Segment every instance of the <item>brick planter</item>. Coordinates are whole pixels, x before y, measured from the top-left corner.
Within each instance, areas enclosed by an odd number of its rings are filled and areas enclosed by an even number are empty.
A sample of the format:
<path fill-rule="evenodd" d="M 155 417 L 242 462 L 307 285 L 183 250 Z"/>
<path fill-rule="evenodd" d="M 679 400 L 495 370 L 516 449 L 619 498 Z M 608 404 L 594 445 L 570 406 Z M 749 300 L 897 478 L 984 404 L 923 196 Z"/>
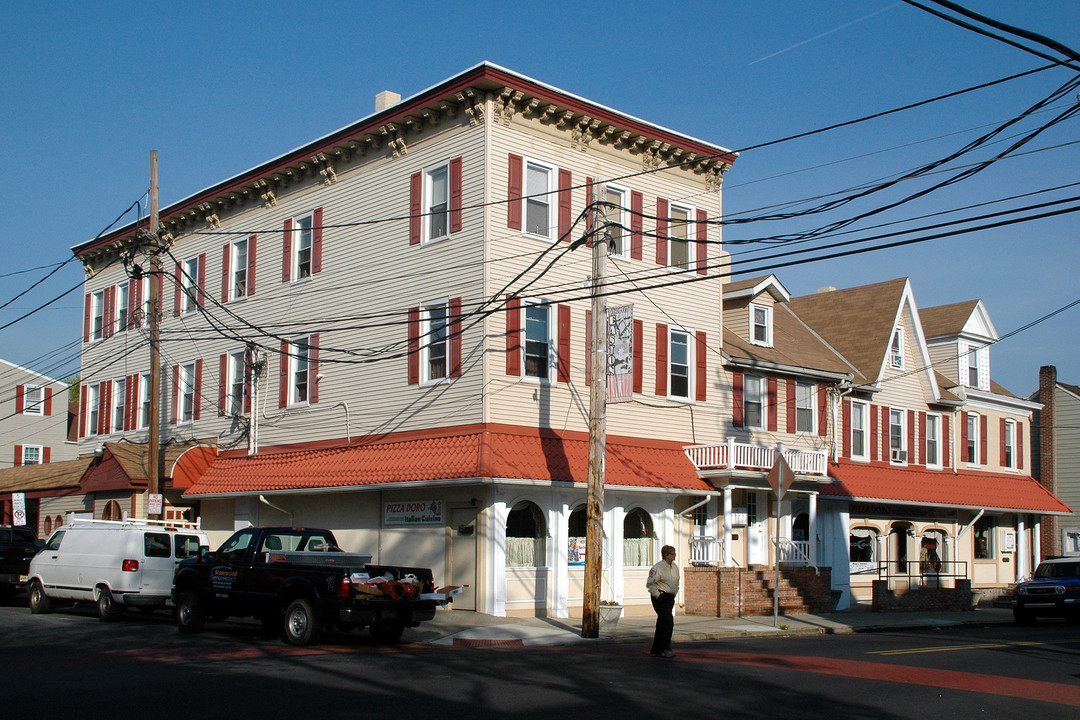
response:
<path fill-rule="evenodd" d="M 876 612 L 929 611 L 960 611 L 973 609 L 973 595 L 970 580 L 957 578 L 954 582 L 956 587 L 918 587 L 899 593 L 888 588 L 888 580 L 873 580 L 872 610 Z"/>

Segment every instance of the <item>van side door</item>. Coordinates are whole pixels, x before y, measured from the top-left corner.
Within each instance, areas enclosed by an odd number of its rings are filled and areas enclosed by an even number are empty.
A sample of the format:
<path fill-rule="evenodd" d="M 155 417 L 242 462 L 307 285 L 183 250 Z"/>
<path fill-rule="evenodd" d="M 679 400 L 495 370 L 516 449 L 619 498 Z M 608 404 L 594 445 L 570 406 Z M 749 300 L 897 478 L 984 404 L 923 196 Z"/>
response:
<path fill-rule="evenodd" d="M 140 592 L 150 596 L 168 596 L 171 587 L 174 570 L 172 559 L 172 538 L 169 532 L 161 531 L 146 531 L 142 533 L 143 555 L 140 577 L 141 583 Z"/>

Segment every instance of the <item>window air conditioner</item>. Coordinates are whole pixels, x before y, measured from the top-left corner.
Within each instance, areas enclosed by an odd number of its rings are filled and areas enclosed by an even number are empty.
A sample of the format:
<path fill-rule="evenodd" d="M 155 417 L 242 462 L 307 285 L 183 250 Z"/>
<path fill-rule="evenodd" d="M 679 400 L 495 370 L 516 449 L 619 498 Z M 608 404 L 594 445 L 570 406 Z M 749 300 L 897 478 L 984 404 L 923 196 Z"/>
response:
<path fill-rule="evenodd" d="M 899 463 L 907 463 L 907 450 L 897 450 L 893 449 L 891 452 L 891 461 Z"/>

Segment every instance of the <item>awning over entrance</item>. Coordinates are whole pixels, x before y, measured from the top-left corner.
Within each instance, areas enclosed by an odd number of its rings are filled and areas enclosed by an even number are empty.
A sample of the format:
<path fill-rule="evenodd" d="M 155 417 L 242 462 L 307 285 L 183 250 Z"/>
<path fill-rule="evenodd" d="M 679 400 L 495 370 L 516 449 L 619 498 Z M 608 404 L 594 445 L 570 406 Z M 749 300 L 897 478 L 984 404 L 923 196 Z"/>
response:
<path fill-rule="evenodd" d="M 1072 510 L 1030 476 L 999 473 L 943 470 L 939 471 L 843 461 L 829 467 L 829 474 L 836 482 L 819 487 L 821 496 L 866 501 L 929 505 L 944 507 L 1016 511 L 1040 514 L 1069 514 Z"/>
<path fill-rule="evenodd" d="M 506 425 L 478 425 L 404 433 L 354 440 L 350 445 L 309 449 L 272 449 L 250 457 L 243 453 L 222 453 L 183 496 L 198 497 L 277 491 L 362 486 L 458 479 L 498 478 L 587 483 L 588 466 L 588 438 L 586 433 L 559 432 Z M 606 459 L 606 485 L 708 491 L 712 487 L 698 476 L 682 449 L 683 443 L 608 436 Z"/>

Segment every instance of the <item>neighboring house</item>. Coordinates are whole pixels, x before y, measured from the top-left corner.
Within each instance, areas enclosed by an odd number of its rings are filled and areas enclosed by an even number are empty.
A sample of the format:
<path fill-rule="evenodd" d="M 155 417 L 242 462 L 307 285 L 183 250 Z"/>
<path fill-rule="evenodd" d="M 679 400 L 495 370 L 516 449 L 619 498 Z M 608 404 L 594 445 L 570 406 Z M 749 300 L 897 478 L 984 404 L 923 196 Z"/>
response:
<path fill-rule="evenodd" d="M 591 249 L 585 245 L 587 209 L 603 200 L 613 244 L 607 271 L 611 305 L 632 305 L 625 383 L 633 402 L 608 405 L 603 600 L 621 600 L 634 612 L 652 612 L 644 578 L 666 542 L 688 552 L 694 522 L 687 513 L 711 487 L 685 458 L 684 445 L 723 440 L 731 396 L 721 374 L 721 274 L 708 271 L 720 259 L 721 180 L 736 156 L 728 150 L 632 117 L 485 62 L 401 102 L 382 93 L 375 114 L 160 210 L 167 241 L 165 274 L 125 273 L 124 255 L 148 271 L 147 250 L 130 226 L 74 248 L 86 268 L 80 443 L 84 453 L 146 443 L 152 403 L 149 395 L 148 302 L 154 282 L 162 296 L 162 440 L 218 448 L 219 456 L 182 496 L 166 491 L 168 509 L 197 501 L 204 527 L 216 541 L 247 524 L 283 523 L 331 527 L 347 549 L 370 552 L 377 561 L 431 566 L 442 581 L 467 587 L 454 606 L 497 614 L 578 614 L 582 603 L 588 437 Z M 109 462 L 90 468 L 83 486 L 104 488 Z M 175 472 L 165 467 L 165 488 L 178 488 Z M 601 187 L 592 178 L 622 178 Z"/>
<path fill-rule="evenodd" d="M 1046 556 L 1080 555 L 1080 387 L 1058 381 L 1056 366 L 1042 366 L 1039 375 L 1039 389 L 1029 397 L 1031 401 L 1042 404 L 1042 409 L 1035 412 L 1032 434 L 1033 475 L 1048 489 L 1073 508 L 1074 512 L 1066 516 L 1048 516 L 1045 520 L 1047 527 L 1042 537 L 1042 551 Z"/>
<path fill-rule="evenodd" d="M 78 456 L 78 445 L 67 442 L 68 420 L 68 387 L 66 383 L 0 359 L 0 469 L 68 460 Z"/>

